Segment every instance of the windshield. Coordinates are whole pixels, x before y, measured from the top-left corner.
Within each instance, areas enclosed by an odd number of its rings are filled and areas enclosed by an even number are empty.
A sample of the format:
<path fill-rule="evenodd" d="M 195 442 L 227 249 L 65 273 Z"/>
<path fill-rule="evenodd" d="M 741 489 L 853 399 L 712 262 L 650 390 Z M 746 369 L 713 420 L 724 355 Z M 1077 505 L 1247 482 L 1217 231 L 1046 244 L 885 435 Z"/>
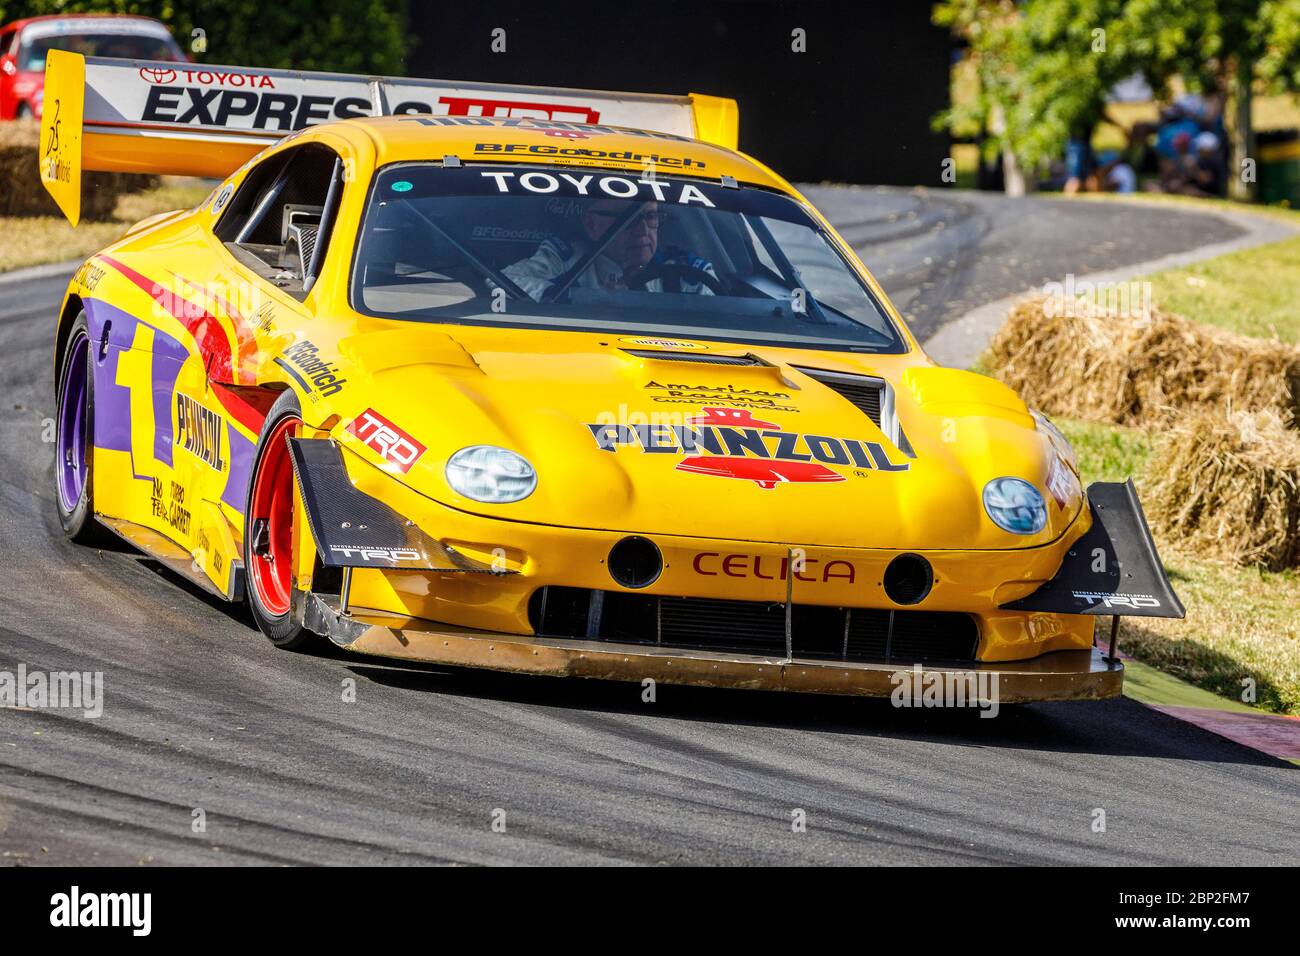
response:
<path fill-rule="evenodd" d="M 386 166 L 377 173 L 361 231 L 352 278 L 352 307 L 371 315 L 420 321 L 653 334 L 806 347 L 902 353 L 906 348 L 892 322 L 826 233 L 797 201 L 769 191 L 663 176 L 650 179 L 582 167 L 494 166 L 445 167 L 424 162 Z"/>
<path fill-rule="evenodd" d="M 52 49 L 74 52 L 89 56 L 165 61 L 176 61 L 180 59 L 179 51 L 170 39 L 155 36 L 133 35 L 124 33 L 82 34 L 67 33 L 43 36 L 24 41 L 18 55 L 19 69 L 25 71 L 44 71 L 47 53 Z"/>

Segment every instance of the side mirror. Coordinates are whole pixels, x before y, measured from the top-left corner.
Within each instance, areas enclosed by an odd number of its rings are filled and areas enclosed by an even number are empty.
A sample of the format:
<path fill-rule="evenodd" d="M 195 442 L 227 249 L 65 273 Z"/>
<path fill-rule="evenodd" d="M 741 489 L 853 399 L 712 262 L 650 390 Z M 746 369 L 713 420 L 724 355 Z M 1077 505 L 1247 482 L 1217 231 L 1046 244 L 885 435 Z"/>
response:
<path fill-rule="evenodd" d="M 15 58 L 12 54 L 8 54 L 0 58 L 0 70 L 6 75 L 12 76 L 16 74 L 17 70 Z"/>

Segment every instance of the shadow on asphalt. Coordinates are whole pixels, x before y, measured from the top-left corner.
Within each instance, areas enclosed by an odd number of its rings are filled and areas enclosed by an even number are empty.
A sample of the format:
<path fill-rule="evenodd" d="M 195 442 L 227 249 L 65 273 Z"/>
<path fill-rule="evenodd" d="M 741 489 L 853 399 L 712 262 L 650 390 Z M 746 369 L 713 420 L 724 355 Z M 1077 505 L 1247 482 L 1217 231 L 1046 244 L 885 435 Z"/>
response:
<path fill-rule="evenodd" d="M 992 747 L 1056 753 L 1079 753 L 1292 768 L 1292 764 L 1275 759 L 1128 699 L 1001 706 L 996 718 L 984 718 L 973 708 L 897 708 L 887 699 L 658 685 L 656 703 L 642 703 L 640 684 L 575 678 L 564 679 L 355 656 L 323 639 L 304 654 L 342 664 L 358 678 L 411 694 L 428 693 L 622 717 L 651 718 L 634 731 L 654 740 L 653 718 L 928 742 L 960 747 Z M 250 631 L 258 630 L 244 603 L 230 604 L 142 554 L 138 564 Z"/>
<path fill-rule="evenodd" d="M 659 685 L 656 703 L 642 703 L 640 684 L 575 678 L 565 679 L 404 662 L 368 661 L 347 666 L 358 678 L 411 693 L 428 693 L 619 716 L 653 718 L 931 742 L 960 747 L 995 747 L 1036 751 L 1175 759 L 1267 766 L 1292 766 L 1127 699 L 1002 706 L 996 718 L 982 718 L 976 709 L 894 707 L 888 699 Z M 641 727 L 649 739 L 656 736 L 652 724 Z"/>

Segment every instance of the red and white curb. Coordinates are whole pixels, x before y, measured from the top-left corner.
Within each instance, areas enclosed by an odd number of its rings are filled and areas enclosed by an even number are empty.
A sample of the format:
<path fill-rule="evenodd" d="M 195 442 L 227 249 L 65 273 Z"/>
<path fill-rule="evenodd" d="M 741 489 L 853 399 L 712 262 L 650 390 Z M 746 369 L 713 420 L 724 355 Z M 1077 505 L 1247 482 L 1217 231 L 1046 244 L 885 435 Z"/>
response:
<path fill-rule="evenodd" d="M 1128 654 L 1118 652 L 1125 665 L 1124 696 L 1168 715 L 1262 753 L 1300 766 L 1300 718 L 1270 713 L 1196 687 L 1133 658 Z"/>

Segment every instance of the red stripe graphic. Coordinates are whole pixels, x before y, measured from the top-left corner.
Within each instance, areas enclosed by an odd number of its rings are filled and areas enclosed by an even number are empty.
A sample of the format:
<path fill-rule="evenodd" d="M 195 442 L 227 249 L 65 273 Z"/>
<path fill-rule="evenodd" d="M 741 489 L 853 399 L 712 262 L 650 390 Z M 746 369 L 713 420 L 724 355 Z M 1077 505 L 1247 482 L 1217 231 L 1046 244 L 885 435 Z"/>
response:
<path fill-rule="evenodd" d="M 267 414 L 278 393 L 270 390 L 251 388 L 234 388 L 211 382 L 212 392 L 228 416 L 239 422 L 242 426 L 255 435 L 259 435 Z"/>
<path fill-rule="evenodd" d="M 230 303 L 219 295 L 172 271 L 174 276 L 196 293 L 214 300 L 226 313 L 235 329 L 235 340 L 238 350 L 237 362 L 234 370 L 236 382 L 243 378 L 243 384 L 255 384 L 254 364 L 257 353 L 257 344 L 250 327 L 242 314 Z"/>
<path fill-rule="evenodd" d="M 234 382 L 232 353 L 229 336 L 218 319 L 203 308 L 172 293 L 161 284 L 153 281 L 131 268 L 109 256 L 100 254 L 97 258 L 107 263 L 151 296 L 156 303 L 184 325 L 194 339 L 211 378 L 227 382 Z"/>

